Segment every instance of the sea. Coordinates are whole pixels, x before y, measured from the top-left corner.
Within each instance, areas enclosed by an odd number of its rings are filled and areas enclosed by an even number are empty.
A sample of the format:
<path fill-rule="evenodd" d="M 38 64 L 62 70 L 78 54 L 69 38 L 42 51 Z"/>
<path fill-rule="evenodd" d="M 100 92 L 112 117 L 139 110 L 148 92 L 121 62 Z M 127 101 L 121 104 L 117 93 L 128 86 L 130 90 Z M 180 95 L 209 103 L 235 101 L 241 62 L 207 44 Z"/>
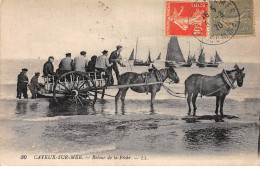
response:
<path fill-rule="evenodd" d="M 153 107 L 150 103 L 150 95 L 137 93 L 129 90 L 126 96 L 126 100 L 123 106 L 120 101 L 116 106 L 113 97 L 106 96 L 102 99 L 98 99 L 95 105 L 66 110 L 50 108 L 50 100 L 41 98 L 37 99 L 16 99 L 16 88 L 17 76 L 24 67 L 29 69 L 28 75 L 31 79 L 35 72 L 41 72 L 45 60 L 1 60 L 0 110 L 0 145 L 1 157 L 6 152 L 15 152 L 19 154 L 35 154 L 39 153 L 52 154 L 91 154 L 95 153 L 110 154 L 116 153 L 127 154 L 126 153 L 147 155 L 152 154 L 177 156 L 182 155 L 186 156 L 207 155 L 229 155 L 241 153 L 258 155 L 260 100 L 260 63 L 237 63 L 240 68 L 244 67 L 246 76 L 242 87 L 231 90 L 225 101 L 223 114 L 227 115 L 223 122 L 217 122 L 212 118 L 215 114 L 215 97 L 197 97 L 197 116 L 199 117 L 195 123 L 189 123 L 186 119 L 188 111 L 186 98 L 178 98 L 168 94 L 163 88 L 157 93 Z M 179 84 L 165 83 L 173 92 L 184 93 L 184 81 L 190 74 L 197 73 L 208 75 L 214 75 L 221 73 L 223 69 L 231 71 L 236 63 L 223 63 L 217 68 L 199 68 L 195 65 L 189 68 L 175 68 L 180 80 Z M 147 71 L 149 67 L 133 66 L 131 62 L 125 61 L 126 67 L 120 67 L 120 73 L 132 71 L 140 73 Z M 157 61 L 153 64 L 159 69 L 164 67 L 164 61 Z M 118 90 L 112 89 L 106 91 L 107 94 L 115 96 Z M 57 69 L 58 60 L 54 64 Z M 31 95 L 28 89 L 29 97 Z"/>

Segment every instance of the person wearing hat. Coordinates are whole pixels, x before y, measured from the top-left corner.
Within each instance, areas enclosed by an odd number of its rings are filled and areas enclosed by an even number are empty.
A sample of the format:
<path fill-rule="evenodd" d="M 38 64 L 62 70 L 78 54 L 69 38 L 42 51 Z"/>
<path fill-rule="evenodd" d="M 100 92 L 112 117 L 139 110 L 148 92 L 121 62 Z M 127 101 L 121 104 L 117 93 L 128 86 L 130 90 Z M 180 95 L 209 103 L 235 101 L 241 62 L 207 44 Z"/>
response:
<path fill-rule="evenodd" d="M 66 55 L 65 53 L 66 57 L 62 59 L 60 63 L 59 62 L 58 74 L 62 74 L 66 73 L 70 71 L 72 71 L 73 61 L 71 58 L 71 53 L 66 53 Z"/>
<path fill-rule="evenodd" d="M 36 99 L 37 97 L 37 93 L 40 88 L 40 86 L 38 82 L 38 77 L 39 79 L 40 73 L 38 72 L 36 72 L 34 76 L 32 78 L 29 85 L 28 86 L 30 90 L 32 95 L 32 99 Z"/>
<path fill-rule="evenodd" d="M 43 69 L 43 74 L 44 76 L 53 75 L 55 74 L 54 69 L 53 63 L 54 59 L 53 55 L 52 57 L 51 55 L 48 59 L 48 61 L 44 64 Z"/>
<path fill-rule="evenodd" d="M 117 63 L 121 65 L 121 62 L 119 62 L 123 59 L 122 58 L 120 54 L 122 50 L 122 46 L 120 45 L 116 46 L 116 48 L 118 50 L 113 51 L 110 56 L 109 59 L 110 63 L 112 63 L 111 69 L 110 67 L 109 70 L 111 73 L 112 75 L 112 69 L 113 69 L 116 75 L 117 81 L 119 80 L 120 75 Z M 112 84 L 114 84 L 114 80 L 112 76 L 111 83 Z"/>
<path fill-rule="evenodd" d="M 108 55 L 108 51 L 106 50 L 105 49 L 102 53 L 104 54 L 102 55 L 98 57 L 97 56 L 95 67 L 99 72 L 105 72 L 105 73 L 108 78 L 108 83 L 106 84 L 110 85 L 112 77 L 112 75 L 110 71 L 108 71 L 108 68 L 112 66 L 112 63 L 109 63 L 109 61 L 107 57 Z"/>
<path fill-rule="evenodd" d="M 97 58 L 96 54 L 95 56 L 94 54 L 91 58 L 91 59 L 88 63 L 87 67 L 86 68 L 86 72 L 95 72 L 95 66 Z"/>
<path fill-rule="evenodd" d="M 74 60 L 73 65 L 73 69 L 76 71 L 85 72 L 86 70 L 86 66 L 87 68 L 88 63 L 86 59 L 86 53 L 85 51 L 81 51 L 80 54 L 80 56 L 75 57 Z"/>
<path fill-rule="evenodd" d="M 28 70 L 29 69 L 23 68 L 21 73 L 18 75 L 17 90 L 17 98 L 21 99 L 22 94 L 24 98 L 27 99 L 28 99 L 27 89 L 28 81 L 28 76 L 26 75 Z"/>

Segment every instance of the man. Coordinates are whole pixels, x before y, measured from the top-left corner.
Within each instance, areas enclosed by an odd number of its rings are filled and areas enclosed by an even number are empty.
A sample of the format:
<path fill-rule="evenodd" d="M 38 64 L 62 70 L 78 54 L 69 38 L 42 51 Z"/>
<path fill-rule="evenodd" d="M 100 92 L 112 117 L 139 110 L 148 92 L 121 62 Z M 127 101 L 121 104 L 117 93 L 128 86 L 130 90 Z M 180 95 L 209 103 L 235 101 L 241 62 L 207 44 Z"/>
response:
<path fill-rule="evenodd" d="M 80 54 L 80 56 L 74 58 L 74 64 L 73 66 L 75 71 L 85 72 L 86 70 L 86 66 L 87 68 L 88 63 L 85 57 L 86 57 L 86 53 L 85 51 L 81 51 Z"/>
<path fill-rule="evenodd" d="M 95 55 L 93 56 L 92 56 L 90 61 L 88 62 L 88 66 L 86 67 L 86 71 L 89 72 L 95 72 L 95 66 L 97 58 L 97 56 Z"/>
<path fill-rule="evenodd" d="M 117 50 L 112 52 L 109 58 L 110 63 L 112 63 L 112 67 L 108 69 L 110 70 L 108 71 L 110 71 L 112 75 L 112 69 L 113 69 L 116 75 L 117 81 L 118 81 L 120 76 L 118 67 L 117 63 L 121 65 L 120 60 L 121 62 L 122 58 L 120 54 L 122 50 L 122 46 L 120 45 L 119 44 L 116 48 Z M 111 83 L 114 84 L 114 80 L 112 76 L 111 81 Z"/>
<path fill-rule="evenodd" d="M 107 77 L 108 77 L 108 81 L 107 84 L 110 85 L 112 77 L 111 71 L 108 71 L 108 68 L 112 66 L 112 63 L 109 63 L 109 61 L 107 57 L 108 55 L 108 51 L 106 50 L 105 49 L 102 53 L 104 54 L 100 56 L 96 59 L 96 63 L 95 65 L 96 69 L 100 72 L 105 72 Z"/>
<path fill-rule="evenodd" d="M 58 72 L 58 74 L 62 74 L 66 73 L 70 71 L 72 71 L 73 60 L 71 58 L 71 53 L 66 53 L 65 56 L 66 54 L 66 58 L 62 59 L 59 65 Z"/>
<path fill-rule="evenodd" d="M 54 59 L 53 55 L 52 57 L 51 55 L 48 59 L 48 61 L 44 64 L 43 69 L 43 74 L 44 76 L 53 75 L 55 74 L 54 69 L 53 63 Z"/>
<path fill-rule="evenodd" d="M 32 99 L 36 99 L 37 97 L 37 92 L 39 88 L 40 90 L 40 86 L 38 82 L 38 77 L 39 79 L 40 74 L 41 73 L 37 72 L 36 71 L 35 76 L 34 75 L 30 82 L 29 87 L 30 90 L 32 94 Z"/>
<path fill-rule="evenodd" d="M 23 93 L 23 97 L 26 99 L 28 99 L 27 90 L 28 78 L 26 74 L 27 74 L 28 69 L 24 68 L 23 68 L 21 73 L 18 75 L 17 90 L 17 96 L 20 100 Z"/>

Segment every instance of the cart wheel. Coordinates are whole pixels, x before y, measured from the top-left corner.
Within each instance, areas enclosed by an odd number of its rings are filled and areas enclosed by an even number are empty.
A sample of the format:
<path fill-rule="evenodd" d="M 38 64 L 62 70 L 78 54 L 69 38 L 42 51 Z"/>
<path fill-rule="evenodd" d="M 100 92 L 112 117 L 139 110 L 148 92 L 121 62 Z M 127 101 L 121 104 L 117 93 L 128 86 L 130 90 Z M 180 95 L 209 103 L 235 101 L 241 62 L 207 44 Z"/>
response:
<path fill-rule="evenodd" d="M 85 73 L 76 71 L 71 71 L 60 76 L 56 82 L 53 88 L 53 95 L 54 99 L 58 105 L 68 105 L 73 104 L 77 106 L 79 105 L 83 106 L 84 105 L 94 105 L 96 101 L 97 97 L 97 89 L 95 84 L 91 78 Z"/>

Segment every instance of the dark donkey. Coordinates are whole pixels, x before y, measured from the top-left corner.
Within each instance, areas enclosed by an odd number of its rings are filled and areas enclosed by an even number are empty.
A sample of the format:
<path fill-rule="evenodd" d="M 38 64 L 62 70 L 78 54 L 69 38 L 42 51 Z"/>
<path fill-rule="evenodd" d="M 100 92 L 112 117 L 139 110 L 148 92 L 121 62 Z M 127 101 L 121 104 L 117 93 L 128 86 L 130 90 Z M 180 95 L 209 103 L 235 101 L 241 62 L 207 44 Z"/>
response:
<path fill-rule="evenodd" d="M 160 81 L 164 82 L 167 78 L 171 79 L 173 82 L 177 83 L 179 82 L 179 78 L 173 67 L 169 67 L 164 69 L 158 70 L 155 68 L 154 67 L 154 71 L 150 73 L 147 73 L 147 80 L 146 78 L 147 83 L 157 82 Z M 137 84 L 144 83 L 145 79 L 144 74 L 140 74 L 133 72 L 127 72 L 121 75 L 119 80 L 118 85 Z M 143 85 L 145 86 L 129 87 L 134 91 L 140 93 L 151 93 L 151 104 L 153 104 L 156 93 L 160 91 L 161 85 L 162 84 L 154 84 L 152 85 L 147 85 L 149 86 Z M 116 104 L 120 97 L 123 104 L 124 102 L 127 91 L 130 88 L 128 87 L 124 88 L 120 88 L 115 98 Z M 162 80 L 158 80 L 159 77 Z"/>
<path fill-rule="evenodd" d="M 188 101 L 189 110 L 188 115 L 190 115 L 191 111 L 191 105 L 190 107 L 191 99 L 192 97 L 192 101 L 194 110 L 193 115 L 196 115 L 196 99 L 199 92 L 201 95 L 208 96 L 216 96 L 216 108 L 215 112 L 217 116 L 218 115 L 218 111 L 219 105 L 220 103 L 220 113 L 223 118 L 223 107 L 224 101 L 227 95 L 228 95 L 231 88 L 235 88 L 234 84 L 236 80 L 237 81 L 237 85 L 242 88 L 244 76 L 245 78 L 244 68 L 240 69 L 237 64 L 233 67 L 236 69 L 229 71 L 227 71 L 223 70 L 222 73 L 218 74 L 215 76 L 209 76 L 198 74 L 193 74 L 188 77 L 185 82 L 185 95 L 188 94 L 187 103 Z"/>

